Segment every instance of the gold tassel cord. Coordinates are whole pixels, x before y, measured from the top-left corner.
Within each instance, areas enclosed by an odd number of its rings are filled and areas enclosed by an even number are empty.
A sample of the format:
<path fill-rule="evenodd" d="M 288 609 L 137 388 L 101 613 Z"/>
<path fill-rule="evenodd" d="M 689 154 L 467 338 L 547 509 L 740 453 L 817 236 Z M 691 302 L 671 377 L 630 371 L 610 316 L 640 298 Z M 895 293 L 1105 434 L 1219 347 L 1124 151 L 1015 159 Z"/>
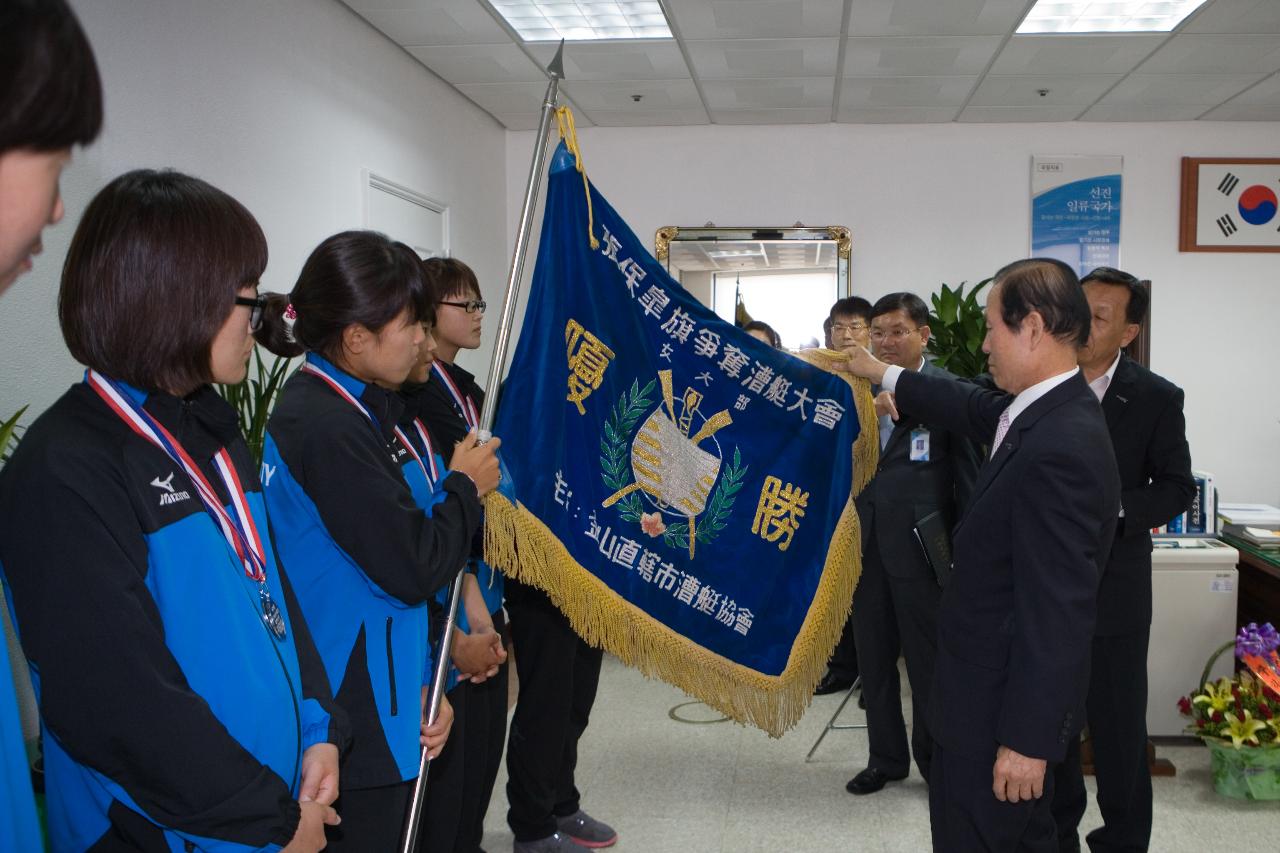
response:
<path fill-rule="evenodd" d="M 615 654 L 623 663 L 666 681 L 739 722 L 756 726 L 777 738 L 795 725 L 806 711 L 847 618 L 861 568 L 860 527 L 853 498 L 869 480 L 878 461 L 877 423 L 869 383 L 840 373 L 852 386 L 861 430 L 853 449 L 854 485 L 832 535 L 818 587 L 782 673 L 774 677 L 742 666 L 701 646 L 649 616 L 575 561 L 563 543 L 528 509 L 494 492 L 485 497 L 485 559 L 511 577 L 543 589 L 586 642 Z M 838 353 L 810 361 L 827 370 L 840 366 Z"/>
<path fill-rule="evenodd" d="M 576 134 L 576 128 L 572 110 L 567 106 L 561 106 L 556 109 L 556 115 L 558 130 L 561 139 L 565 142 L 567 150 L 575 157 L 575 168 L 582 177 L 588 215 L 588 232 L 589 244 L 592 250 L 597 250 L 600 246 L 599 242 L 594 235 L 594 219 L 589 184 Z"/>

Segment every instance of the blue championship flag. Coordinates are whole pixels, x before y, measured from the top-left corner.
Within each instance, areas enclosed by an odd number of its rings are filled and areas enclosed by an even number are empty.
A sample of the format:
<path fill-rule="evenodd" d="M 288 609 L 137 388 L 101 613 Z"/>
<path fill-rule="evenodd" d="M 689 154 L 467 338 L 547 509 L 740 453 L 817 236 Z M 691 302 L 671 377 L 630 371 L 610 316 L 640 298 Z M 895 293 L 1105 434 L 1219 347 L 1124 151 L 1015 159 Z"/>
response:
<path fill-rule="evenodd" d="M 486 501 L 486 554 L 503 572 L 544 589 L 585 640 L 674 685 L 733 718 L 779 736 L 802 716 L 846 619 L 860 566 L 858 520 L 851 496 L 873 472 L 878 444 L 869 389 L 762 343 L 714 315 L 668 275 L 580 171 L 580 161 L 561 144 L 552 158 L 539 252 L 522 331 L 495 422 L 519 503 L 497 495 Z"/>

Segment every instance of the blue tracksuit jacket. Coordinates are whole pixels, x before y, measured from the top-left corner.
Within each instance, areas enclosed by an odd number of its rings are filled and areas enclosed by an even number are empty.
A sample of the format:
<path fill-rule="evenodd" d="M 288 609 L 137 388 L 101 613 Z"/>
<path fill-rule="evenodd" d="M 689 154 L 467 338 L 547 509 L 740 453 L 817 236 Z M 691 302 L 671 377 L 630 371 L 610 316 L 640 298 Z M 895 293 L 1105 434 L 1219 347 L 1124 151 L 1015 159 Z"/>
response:
<path fill-rule="evenodd" d="M 50 837 L 54 851 L 97 849 L 245 851 L 278 850 L 293 837 L 299 818 L 297 795 L 302 754 L 313 743 L 345 741 L 345 716 L 333 708 L 323 671 L 286 577 L 265 541 L 271 597 L 285 610 L 287 637 L 278 641 L 262 623 L 258 584 L 247 576 L 184 473 L 164 451 L 137 435 L 82 383 L 73 387 L 31 426 L 0 478 L 0 561 L 41 709 Z M 240 435 L 235 412 L 208 386 L 183 399 L 126 387 L 126 392 L 180 441 L 228 506 L 230 498 L 210 461 L 218 449 L 229 448 L 258 527 L 268 531 L 256 470 Z"/>
<path fill-rule="evenodd" d="M 354 745 L 342 768 L 342 788 L 377 787 L 416 778 L 419 761 L 420 691 L 430 672 L 427 603 L 464 563 L 480 517 L 480 505 L 470 478 L 455 474 L 443 479 L 444 502 L 429 514 L 415 501 L 409 480 L 422 476 L 393 433 L 403 405 L 394 393 L 363 383 L 313 353 L 306 358 L 361 402 L 369 417 L 349 403 L 320 378 L 300 371 L 286 382 L 269 423 L 263 470 L 266 496 L 282 558 L 295 585 L 301 608 L 311 627 L 336 700 L 351 718 Z"/>

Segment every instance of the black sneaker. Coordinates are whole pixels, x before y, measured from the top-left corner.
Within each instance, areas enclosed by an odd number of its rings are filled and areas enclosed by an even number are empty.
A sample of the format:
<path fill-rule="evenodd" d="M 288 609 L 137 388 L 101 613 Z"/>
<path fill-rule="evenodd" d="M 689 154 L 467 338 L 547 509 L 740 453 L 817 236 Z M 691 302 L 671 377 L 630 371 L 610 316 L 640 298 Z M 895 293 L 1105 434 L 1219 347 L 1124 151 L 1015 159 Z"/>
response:
<path fill-rule="evenodd" d="M 513 853 L 579 853 L 587 849 L 559 831 L 550 836 L 533 841 L 516 841 L 513 846 Z"/>
<path fill-rule="evenodd" d="M 560 834 L 567 836 L 578 845 L 588 848 L 602 848 L 611 846 L 616 843 L 618 836 L 613 828 L 593 818 L 584 811 L 580 809 L 572 815 L 556 818 Z"/>

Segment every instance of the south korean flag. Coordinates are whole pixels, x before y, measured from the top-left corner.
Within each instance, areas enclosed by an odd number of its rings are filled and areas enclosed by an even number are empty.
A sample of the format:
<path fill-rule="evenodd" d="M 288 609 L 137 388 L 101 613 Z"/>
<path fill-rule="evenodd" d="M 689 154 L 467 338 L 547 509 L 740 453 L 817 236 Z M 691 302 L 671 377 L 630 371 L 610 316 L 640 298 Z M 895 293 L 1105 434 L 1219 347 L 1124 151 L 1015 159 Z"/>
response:
<path fill-rule="evenodd" d="M 1280 216 L 1277 211 L 1280 194 L 1280 164 L 1210 163 L 1197 163 L 1199 183 L 1197 199 L 1196 242 L 1203 246 L 1217 246 L 1280 247 Z"/>

